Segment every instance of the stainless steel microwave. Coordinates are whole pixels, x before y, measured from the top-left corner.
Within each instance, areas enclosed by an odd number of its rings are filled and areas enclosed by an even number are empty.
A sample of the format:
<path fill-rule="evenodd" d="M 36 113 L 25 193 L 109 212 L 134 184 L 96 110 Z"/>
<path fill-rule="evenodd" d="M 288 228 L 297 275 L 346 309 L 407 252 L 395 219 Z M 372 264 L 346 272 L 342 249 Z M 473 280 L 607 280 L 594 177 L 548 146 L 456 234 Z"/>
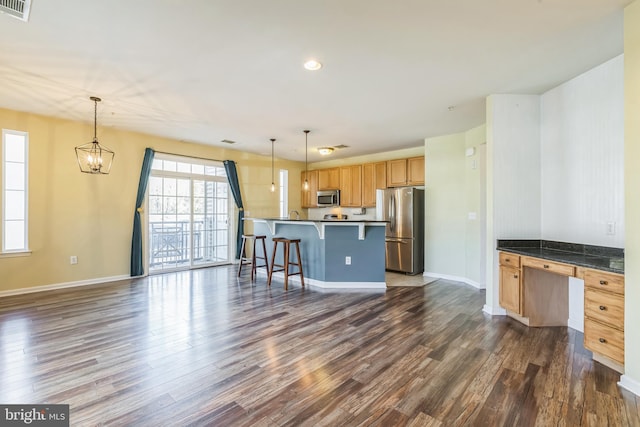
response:
<path fill-rule="evenodd" d="M 317 191 L 317 206 L 321 207 L 330 206 L 339 206 L 340 202 L 340 190 L 329 190 L 327 191 Z"/>

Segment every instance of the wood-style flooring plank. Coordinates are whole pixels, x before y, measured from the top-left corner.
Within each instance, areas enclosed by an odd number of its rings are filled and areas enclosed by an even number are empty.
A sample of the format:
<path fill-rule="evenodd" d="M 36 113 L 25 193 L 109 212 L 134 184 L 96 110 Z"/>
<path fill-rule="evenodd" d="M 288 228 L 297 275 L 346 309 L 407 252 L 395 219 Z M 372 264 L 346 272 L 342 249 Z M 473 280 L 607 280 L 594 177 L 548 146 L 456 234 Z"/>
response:
<path fill-rule="evenodd" d="M 264 276 L 252 284 L 247 273 L 236 279 L 236 267 L 229 266 L 166 274 L 106 284 L 0 298 L 0 400 L 4 403 L 69 403 L 72 425 L 205 426 L 480 426 L 591 425 L 640 426 L 638 398 L 617 386 L 619 374 L 591 360 L 591 353 L 583 347 L 583 334 L 568 328 L 529 328 L 509 318 L 483 314 L 484 292 L 460 283 L 440 279 L 418 288 L 410 277 L 411 287 L 394 286 L 384 291 L 320 291 L 313 288 L 266 286 Z M 400 284 L 405 276 L 395 275 L 393 281 Z"/>

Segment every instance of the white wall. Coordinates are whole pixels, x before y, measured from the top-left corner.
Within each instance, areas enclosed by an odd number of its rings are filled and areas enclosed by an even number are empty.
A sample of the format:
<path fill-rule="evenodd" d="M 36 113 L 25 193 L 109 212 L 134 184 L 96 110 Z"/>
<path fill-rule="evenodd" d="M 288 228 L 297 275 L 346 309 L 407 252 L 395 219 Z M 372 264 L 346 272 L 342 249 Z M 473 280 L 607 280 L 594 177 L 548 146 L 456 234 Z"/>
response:
<path fill-rule="evenodd" d="M 466 132 L 438 137 L 425 139 L 425 204 L 425 275 L 462 281 L 480 288 L 485 288 L 484 261 L 484 237 L 485 223 L 484 206 L 485 137 L 486 133 L 484 124 Z M 469 147 L 475 151 L 472 156 L 465 156 L 465 151 Z M 475 214 L 475 218 L 469 218 L 470 213 Z"/>
<path fill-rule="evenodd" d="M 541 95 L 541 142 L 542 190 L 541 206 L 543 239 L 624 248 L 624 135 L 623 84 L 624 62 L 621 55 Z M 615 235 L 606 235 L 607 222 L 615 222 Z"/>
<path fill-rule="evenodd" d="M 540 145 L 540 97 L 536 95 L 491 95 L 487 100 L 487 231 L 486 250 L 487 256 L 486 281 L 487 287 L 485 312 L 502 315 L 505 311 L 499 307 L 498 268 L 498 254 L 495 248 L 497 239 L 541 239 L 541 168 Z"/>

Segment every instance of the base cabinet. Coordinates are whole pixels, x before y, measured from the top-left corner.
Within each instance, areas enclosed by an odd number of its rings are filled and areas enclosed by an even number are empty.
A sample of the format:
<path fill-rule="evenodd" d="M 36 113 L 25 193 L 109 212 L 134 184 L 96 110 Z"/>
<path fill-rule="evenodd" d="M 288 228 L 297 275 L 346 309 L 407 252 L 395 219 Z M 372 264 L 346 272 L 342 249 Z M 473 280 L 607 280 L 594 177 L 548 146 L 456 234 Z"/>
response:
<path fill-rule="evenodd" d="M 522 283 L 520 269 L 508 266 L 500 266 L 500 289 L 499 302 L 502 307 L 515 313 L 522 315 Z"/>
<path fill-rule="evenodd" d="M 584 331 L 584 346 L 593 352 L 604 356 L 621 365 L 624 365 L 624 276 L 590 269 L 585 271 L 584 279 L 585 283 L 584 306 L 585 310 Z"/>

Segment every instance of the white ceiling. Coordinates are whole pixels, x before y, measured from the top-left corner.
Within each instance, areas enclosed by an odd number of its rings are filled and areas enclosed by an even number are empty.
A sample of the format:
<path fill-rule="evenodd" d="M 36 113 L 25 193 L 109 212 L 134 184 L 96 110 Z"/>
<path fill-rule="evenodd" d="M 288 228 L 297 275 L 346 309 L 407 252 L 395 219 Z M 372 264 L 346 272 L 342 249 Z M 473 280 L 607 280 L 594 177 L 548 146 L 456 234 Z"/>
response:
<path fill-rule="evenodd" d="M 423 145 L 423 138 L 467 130 L 485 121 L 484 97 L 492 93 L 541 93 L 623 52 L 623 9 L 631 0 L 124 0 L 32 0 L 30 20 L 26 23 L 0 13 L 0 107 L 90 122 L 94 119 L 91 95 L 103 98 L 98 110 L 98 125 L 112 127 L 270 155 L 270 137 L 277 138 L 275 156 L 304 161 L 304 128 L 311 129 L 309 148 L 344 144 L 350 147 L 334 152 L 333 157 L 344 157 Z M 301 64 L 313 56 L 325 65 L 319 72 L 306 71 Z M 319 155 L 310 150 L 309 161 L 321 160 Z M 219 142 L 224 139 L 238 141 L 233 147 Z"/>

